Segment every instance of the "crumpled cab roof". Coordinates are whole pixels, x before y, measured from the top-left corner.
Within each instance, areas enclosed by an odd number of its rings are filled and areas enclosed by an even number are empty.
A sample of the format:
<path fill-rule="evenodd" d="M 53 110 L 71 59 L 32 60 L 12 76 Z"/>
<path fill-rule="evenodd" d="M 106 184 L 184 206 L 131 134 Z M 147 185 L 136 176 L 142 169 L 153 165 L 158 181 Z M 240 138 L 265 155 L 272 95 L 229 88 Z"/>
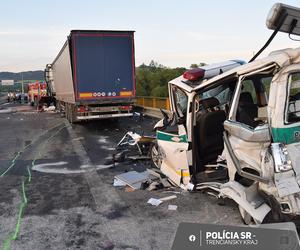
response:
<path fill-rule="evenodd" d="M 183 89 L 188 92 L 196 91 L 200 89 L 208 86 L 231 75 L 243 75 L 262 68 L 275 63 L 281 68 L 287 66 L 291 64 L 300 62 L 300 48 L 296 48 L 294 49 L 286 49 L 274 51 L 270 53 L 267 57 L 253 61 L 253 62 L 240 66 L 212 78 L 208 80 L 204 80 L 203 82 L 196 86 L 192 87 L 186 83 L 182 75 L 170 81 L 169 83 L 173 84 Z"/>

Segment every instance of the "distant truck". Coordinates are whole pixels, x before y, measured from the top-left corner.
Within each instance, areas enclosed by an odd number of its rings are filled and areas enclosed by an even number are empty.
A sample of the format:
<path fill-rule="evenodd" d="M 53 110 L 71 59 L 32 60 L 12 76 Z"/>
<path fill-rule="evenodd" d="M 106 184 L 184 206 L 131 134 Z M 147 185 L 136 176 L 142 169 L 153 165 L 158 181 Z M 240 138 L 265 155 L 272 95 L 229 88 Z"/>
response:
<path fill-rule="evenodd" d="M 33 106 L 38 106 L 42 98 L 47 97 L 47 84 L 44 82 L 40 82 L 36 81 L 38 82 L 29 83 L 28 86 L 28 98 L 29 103 Z"/>
<path fill-rule="evenodd" d="M 132 106 L 134 101 L 136 89 L 135 78 L 134 36 L 134 31 L 108 31 L 72 30 L 60 52 L 52 63 L 46 65 L 45 74 L 45 79 L 48 85 L 48 89 L 56 99 L 56 103 L 57 107 L 60 111 L 65 112 L 66 117 L 71 123 L 83 120 L 117 117 L 132 116 Z"/>

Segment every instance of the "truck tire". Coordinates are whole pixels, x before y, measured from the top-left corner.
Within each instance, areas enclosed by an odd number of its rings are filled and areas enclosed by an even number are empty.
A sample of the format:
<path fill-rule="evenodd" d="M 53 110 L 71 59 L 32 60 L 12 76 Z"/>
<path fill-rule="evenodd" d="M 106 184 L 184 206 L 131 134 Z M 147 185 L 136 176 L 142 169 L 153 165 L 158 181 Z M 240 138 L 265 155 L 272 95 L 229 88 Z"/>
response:
<path fill-rule="evenodd" d="M 63 108 L 63 103 L 60 101 L 58 101 L 57 104 L 57 108 L 59 112 L 61 117 L 65 117 L 66 115 L 66 114 L 65 110 L 63 110 L 62 106 Z"/>
<path fill-rule="evenodd" d="M 71 123 L 73 123 L 77 122 L 77 120 L 76 115 L 77 117 L 76 110 L 76 106 L 73 104 L 66 103 L 65 108 L 66 106 L 66 116 L 67 120 Z"/>
<path fill-rule="evenodd" d="M 68 104 L 68 103 L 65 103 L 65 116 L 68 121 L 69 119 L 69 112 L 68 109 L 69 111 Z"/>

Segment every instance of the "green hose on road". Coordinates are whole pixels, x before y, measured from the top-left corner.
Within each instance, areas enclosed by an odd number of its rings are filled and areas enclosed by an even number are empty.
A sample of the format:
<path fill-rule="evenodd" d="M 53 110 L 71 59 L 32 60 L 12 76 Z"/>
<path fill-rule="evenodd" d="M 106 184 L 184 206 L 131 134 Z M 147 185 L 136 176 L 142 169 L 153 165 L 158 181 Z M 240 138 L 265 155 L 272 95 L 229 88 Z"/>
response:
<path fill-rule="evenodd" d="M 10 233 L 9 234 L 3 242 L 3 250 L 9 250 L 11 245 L 12 240 L 16 240 L 19 234 L 21 223 L 23 218 L 23 214 L 28 202 L 25 189 L 27 185 L 31 182 L 32 177 L 30 168 L 31 167 L 27 166 L 27 171 L 28 175 L 25 180 L 23 178 L 22 183 L 22 192 L 21 190 L 22 197 L 22 201 L 20 205 L 16 224 L 14 231 Z M 58 134 L 65 128 L 68 126 L 66 124 L 65 126 L 61 128 L 52 135 L 43 143 L 41 148 L 37 154 L 31 162 L 32 168 L 35 164 L 36 159 L 37 161 L 37 157 L 41 157 L 42 153 L 42 150 L 49 141 Z M 12 161 L 12 163 L 0 176 L 3 177 L 9 170 L 15 166 L 15 162 L 24 150 L 29 147 L 33 143 L 29 143 L 22 151 L 19 151 Z"/>

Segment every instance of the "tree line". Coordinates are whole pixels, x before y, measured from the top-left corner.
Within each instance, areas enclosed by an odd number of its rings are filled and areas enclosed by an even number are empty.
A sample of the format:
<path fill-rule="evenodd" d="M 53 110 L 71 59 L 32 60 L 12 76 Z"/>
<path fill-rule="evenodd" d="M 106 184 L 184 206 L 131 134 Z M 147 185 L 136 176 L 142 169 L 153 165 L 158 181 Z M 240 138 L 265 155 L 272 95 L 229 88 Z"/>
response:
<path fill-rule="evenodd" d="M 136 72 L 137 96 L 143 96 L 164 97 L 168 97 L 168 82 L 173 79 L 183 74 L 187 69 L 183 67 L 171 68 L 167 67 L 156 62 L 152 60 L 149 65 L 142 64 L 136 68 Z M 201 63 L 197 64 L 193 63 L 195 64 L 191 64 L 190 68 L 194 68 L 199 67 L 205 65 L 205 63 Z"/>

